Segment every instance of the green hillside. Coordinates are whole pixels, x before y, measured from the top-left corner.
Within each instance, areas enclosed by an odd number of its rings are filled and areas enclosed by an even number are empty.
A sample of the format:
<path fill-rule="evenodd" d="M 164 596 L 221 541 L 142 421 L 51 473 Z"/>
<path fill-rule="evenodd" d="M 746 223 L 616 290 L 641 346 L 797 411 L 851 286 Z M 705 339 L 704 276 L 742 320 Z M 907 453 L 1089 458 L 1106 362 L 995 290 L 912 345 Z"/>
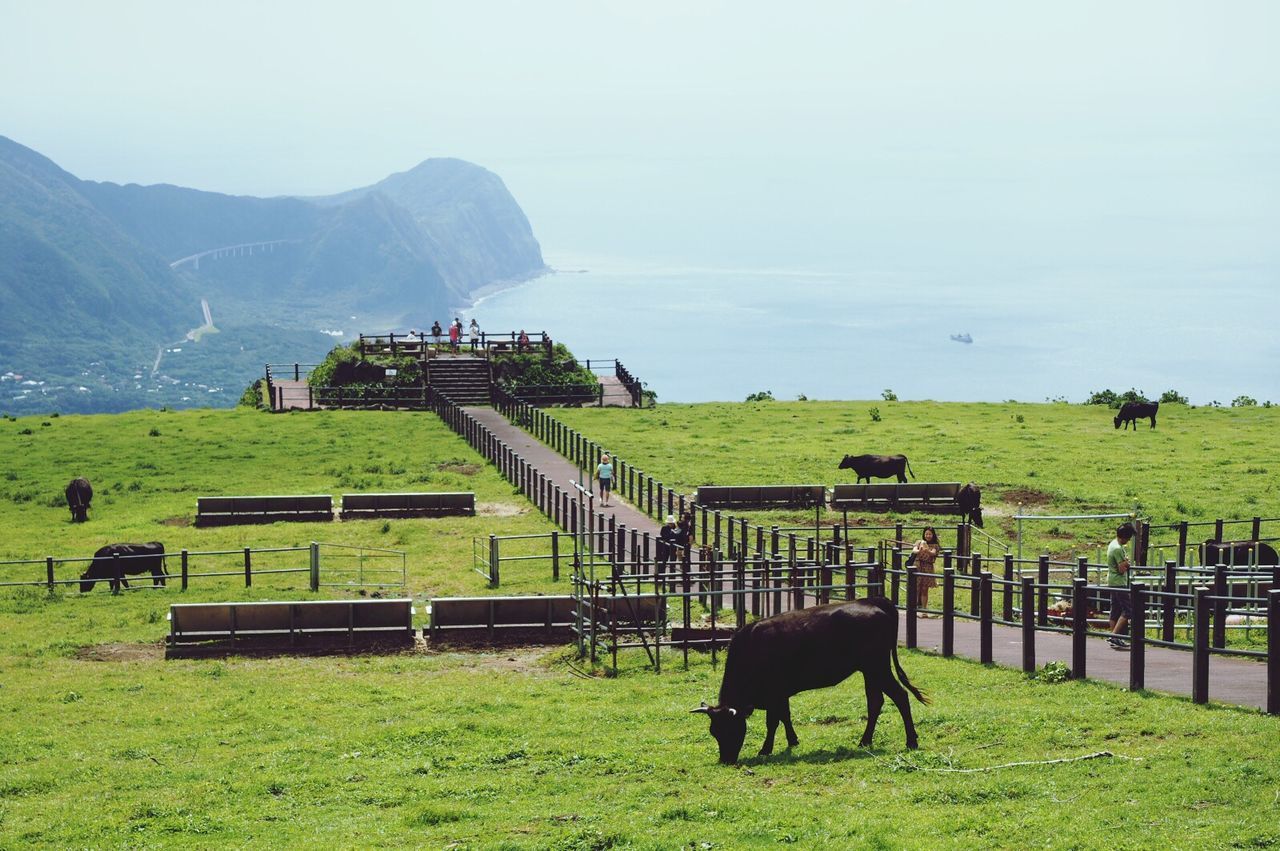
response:
<path fill-rule="evenodd" d="M 545 270 L 540 249 L 520 208 L 496 175 L 461 160 L 430 160 L 374 186 L 323 199 L 237 197 L 170 185 L 141 186 L 79 180 L 36 152 L 0 136 L 0 371 L 21 375 L 13 387 L 0 386 L 0 413 L 116 411 L 146 406 L 231 405 L 267 361 L 315 361 L 333 342 L 322 331 L 384 330 L 407 325 L 424 326 L 467 301 L 474 291 L 494 282 L 532 276 Z M 227 357 L 226 346 L 182 338 L 203 323 L 202 298 L 209 302 L 215 328 L 233 333 L 245 358 Z M 168 371 L 166 354 L 184 354 L 181 375 Z"/>
<path fill-rule="evenodd" d="M 1280 766 L 1273 757 L 1276 718 L 1085 682 L 1060 682 L 904 650 L 901 663 L 934 701 L 913 707 L 923 749 L 907 753 L 896 713 L 883 714 L 872 749 L 854 747 L 864 724 L 863 688 L 857 677 L 832 689 L 804 693 L 791 702 L 801 745 L 730 769 L 718 765 L 706 724 L 686 711 L 716 694 L 721 672 L 699 653 L 656 674 L 626 656 L 616 677 L 585 671 L 567 648 L 513 648 L 479 652 L 434 649 L 394 655 L 164 661 L 158 645 L 172 601 L 310 598 L 286 575 L 247 588 L 234 576 L 193 581 L 190 591 L 75 592 L 0 587 L 0 847 L 160 847 L 741 848 L 1019 848 L 1045 846 L 1267 847 L 1280 841 L 1272 811 Z M 415 600 L 434 593 L 489 593 L 470 565 L 473 538 L 549 529 L 547 522 L 431 414 L 336 412 L 282 415 L 209 410 L 0 420 L 0 558 L 82 554 L 116 540 L 161 540 L 169 548 L 224 549 L 321 541 L 403 549 Z M 652 412 L 560 412 L 594 432 L 616 432 L 628 458 L 650 448 L 678 483 L 760 470 L 755 481 L 811 477 L 826 469 L 832 441 L 926 435 L 949 454 L 928 457 L 910 443 L 918 475 L 991 469 L 985 480 L 1016 483 L 1026 476 L 1057 499 L 1111 499 L 1114 468 L 1074 485 L 1082 444 L 1142 458 L 1164 433 L 1115 434 L 1097 427 L 1101 409 L 1047 406 L 880 405 L 882 431 L 867 433 L 865 402 L 840 406 L 663 406 Z M 474 489 L 482 512 L 476 517 L 195 529 L 188 525 L 200 493 Z M 1273 411 L 1192 412 L 1167 418 L 1173 457 L 1202 441 L 1272 452 Z M 89 475 L 98 492 L 90 522 L 73 526 L 60 495 L 66 480 Z M 515 564 L 501 593 L 560 591 L 541 567 Z M 1202 449 L 1225 495 L 1266 477 L 1223 464 L 1217 449 Z M 1008 764 L 1072 758 L 1104 751 L 1115 756 L 1042 766 Z M 858 435 L 804 436 L 820 426 L 856 427 Z M 44 572 L 37 566 L 4 568 L 6 581 Z M 763 717 L 749 722 L 748 750 L 761 741 Z M 944 436 L 974 458 L 961 467 Z M 1221 506 L 1206 485 L 1205 511 Z M 1142 839 L 1128 841 L 1137 819 Z"/>

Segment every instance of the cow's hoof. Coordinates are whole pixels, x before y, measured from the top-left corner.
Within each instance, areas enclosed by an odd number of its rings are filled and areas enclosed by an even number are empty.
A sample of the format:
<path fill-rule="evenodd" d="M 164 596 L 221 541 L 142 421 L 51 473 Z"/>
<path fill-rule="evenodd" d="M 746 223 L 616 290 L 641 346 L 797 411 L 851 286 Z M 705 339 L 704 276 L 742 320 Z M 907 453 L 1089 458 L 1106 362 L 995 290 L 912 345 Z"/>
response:
<path fill-rule="evenodd" d="M 760 748 L 762 749 L 758 752 L 758 756 L 763 757 L 769 757 L 772 753 L 772 749 Z"/>
<path fill-rule="evenodd" d="M 799 742 L 798 738 L 794 739 L 788 739 L 788 746 L 789 748 L 798 746 Z"/>
<path fill-rule="evenodd" d="M 915 750 L 919 749 L 918 741 L 909 741 L 907 744 L 907 748 L 910 750 Z"/>

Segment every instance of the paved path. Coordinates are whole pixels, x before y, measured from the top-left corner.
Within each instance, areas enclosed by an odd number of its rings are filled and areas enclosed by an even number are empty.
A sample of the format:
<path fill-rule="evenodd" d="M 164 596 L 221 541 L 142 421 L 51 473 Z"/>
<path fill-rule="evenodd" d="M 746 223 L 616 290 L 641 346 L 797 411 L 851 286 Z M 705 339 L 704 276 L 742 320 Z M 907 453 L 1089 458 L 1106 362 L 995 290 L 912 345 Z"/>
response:
<path fill-rule="evenodd" d="M 1266 666 L 1259 662 L 1238 658 L 1211 656 L 1209 666 L 1209 692 L 1211 700 L 1266 709 Z M 1145 684 L 1147 689 L 1187 697 L 1191 696 L 1192 656 L 1190 652 L 1147 646 L 1145 656 Z M 1086 677 L 1129 686 L 1129 653 L 1111 649 L 1103 638 L 1087 639 L 1086 660 Z M 1000 665 L 1020 669 L 1022 662 L 1021 629 L 993 624 L 993 661 Z M 1035 638 L 1036 664 L 1038 668 L 1051 661 L 1060 661 L 1070 666 L 1072 657 L 1072 640 L 1069 634 L 1037 631 Z M 979 623 L 974 621 L 956 619 L 954 629 L 954 650 L 957 656 L 980 659 Z M 918 619 L 917 643 L 920 648 L 941 651 L 943 622 L 940 618 Z M 900 640 L 905 634 L 905 614 L 900 613 Z"/>
<path fill-rule="evenodd" d="M 579 480 L 579 471 L 572 463 L 490 407 L 467 407 L 467 411 L 535 467 L 563 486 Z M 1266 665 L 1251 660 L 1212 656 L 1209 664 L 1210 698 L 1215 701 L 1264 709 L 1266 702 Z M 1146 650 L 1145 683 L 1148 689 L 1190 698 L 1192 659 L 1190 652 L 1148 646 Z M 1090 678 L 1129 686 L 1129 653 L 1112 650 L 1103 638 L 1088 638 L 1086 656 L 1086 674 Z M 993 662 L 1016 669 L 1021 669 L 1022 645 L 1020 628 L 993 625 Z M 1053 660 L 1072 664 L 1071 635 L 1038 631 L 1036 635 L 1036 667 Z M 611 507 L 598 509 L 615 516 L 617 524 L 656 536 L 659 525 L 615 495 Z M 954 654 L 973 659 L 980 659 L 979 623 L 957 618 L 954 627 Z M 942 621 L 939 617 L 918 620 L 917 641 L 920 648 L 941 652 Z M 905 637 L 905 613 L 900 615 L 899 639 Z"/>
<path fill-rule="evenodd" d="M 522 429 L 514 425 L 495 409 L 488 407 L 466 407 L 466 411 L 511 447 L 529 463 L 563 488 L 572 488 L 571 483 L 579 482 L 579 470 L 572 462 Z M 596 500 L 596 510 L 616 517 L 616 523 L 642 534 L 647 531 L 653 536 L 658 535 L 659 525 L 643 513 L 624 501 L 615 493 L 611 500 L 611 506 L 604 507 Z M 583 482 L 587 481 L 591 471 L 582 471 Z"/>

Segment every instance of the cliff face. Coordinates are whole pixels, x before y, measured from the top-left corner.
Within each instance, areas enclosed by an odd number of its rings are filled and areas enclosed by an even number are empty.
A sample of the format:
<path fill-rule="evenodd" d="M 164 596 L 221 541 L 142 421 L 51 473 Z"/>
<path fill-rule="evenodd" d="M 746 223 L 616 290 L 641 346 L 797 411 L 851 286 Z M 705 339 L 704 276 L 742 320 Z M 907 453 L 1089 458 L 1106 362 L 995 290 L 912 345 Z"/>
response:
<path fill-rule="evenodd" d="M 0 373 L 9 370 L 77 375 L 95 350 L 116 358 L 130 374 L 155 357 L 156 349 L 201 323 L 200 298 L 209 299 L 219 328 L 258 326 L 316 331 L 337 328 L 378 330 L 398 324 L 426 325 L 457 307 L 485 284 L 534 276 L 545 269 L 538 244 L 522 211 L 496 174 L 456 159 L 429 160 L 371 186 L 323 198 L 262 198 L 228 195 L 168 185 L 120 185 L 79 180 L 36 152 L 0 136 Z M 78 351 L 52 362 L 48 353 L 53 338 Z M 222 378 L 244 385 L 252 376 Z"/>

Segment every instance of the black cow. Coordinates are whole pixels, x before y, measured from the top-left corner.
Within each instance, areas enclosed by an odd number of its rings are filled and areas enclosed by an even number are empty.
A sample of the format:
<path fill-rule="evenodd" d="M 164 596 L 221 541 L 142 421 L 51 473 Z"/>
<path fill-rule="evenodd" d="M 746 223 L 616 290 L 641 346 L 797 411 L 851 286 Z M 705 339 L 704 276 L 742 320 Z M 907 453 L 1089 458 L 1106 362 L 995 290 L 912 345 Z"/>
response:
<path fill-rule="evenodd" d="M 980 528 L 984 526 L 980 504 L 981 496 L 980 488 L 974 483 L 970 482 L 963 486 L 957 493 L 956 500 L 961 515 Z"/>
<path fill-rule="evenodd" d="M 1252 564 L 1263 565 L 1278 565 L 1280 561 L 1277 552 L 1270 544 L 1254 541 L 1241 541 L 1217 542 L 1209 538 L 1200 547 L 1201 565 L 1212 566 L 1219 564 L 1244 566 Z"/>
<path fill-rule="evenodd" d="M 71 513 L 73 522 L 86 522 L 93 495 L 93 491 L 90 482 L 81 476 L 70 481 L 65 490 L 66 500 Z"/>
<path fill-rule="evenodd" d="M 112 590 L 118 590 L 117 577 L 117 563 L 121 576 L 120 581 L 128 588 L 128 582 L 122 576 L 149 573 L 153 576 L 153 586 L 164 586 L 167 573 L 165 569 L 164 546 L 159 542 L 151 542 L 144 544 L 116 544 L 105 546 L 96 551 L 88 569 L 80 578 L 80 592 L 92 591 L 96 581 L 110 581 Z"/>
<path fill-rule="evenodd" d="M 875 455 L 866 454 L 857 456 L 845 455 L 838 469 L 853 469 L 857 475 L 857 481 L 860 482 L 865 478 L 869 483 L 872 477 L 881 478 L 897 477 L 897 481 L 901 483 L 908 482 L 903 469 L 914 474 L 905 455 Z"/>
<path fill-rule="evenodd" d="M 859 670 L 864 673 L 868 722 L 859 745 L 869 747 L 886 694 L 896 705 L 904 721 L 908 748 L 918 747 L 906 686 L 922 703 L 928 703 L 927 697 L 910 683 L 896 656 L 898 614 L 893 602 L 880 596 L 779 614 L 744 626 L 731 639 L 717 706 L 702 705 L 691 712 L 708 714 L 711 733 L 718 743 L 721 763 L 736 763 L 745 738 L 748 718 L 757 707 L 766 710 L 767 733 L 759 754 L 770 755 L 779 721 L 784 725 L 789 748 L 799 743 L 790 716 L 789 697 L 802 691 L 835 685 Z"/>
<path fill-rule="evenodd" d="M 1149 418 L 1153 430 L 1156 426 L 1156 420 L 1159 402 L 1130 402 L 1124 403 L 1114 420 L 1115 429 L 1120 429 L 1123 422 L 1126 429 L 1131 422 L 1135 431 L 1137 419 Z"/>

